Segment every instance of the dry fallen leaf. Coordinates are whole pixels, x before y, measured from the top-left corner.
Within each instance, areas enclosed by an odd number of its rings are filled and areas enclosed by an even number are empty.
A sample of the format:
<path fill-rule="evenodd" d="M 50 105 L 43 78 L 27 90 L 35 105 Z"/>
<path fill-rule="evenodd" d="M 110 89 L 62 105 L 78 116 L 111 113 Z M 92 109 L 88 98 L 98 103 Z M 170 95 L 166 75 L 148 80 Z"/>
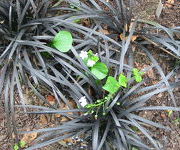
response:
<path fill-rule="evenodd" d="M 174 4 L 175 1 L 173 0 L 168 0 L 167 3 Z"/>
<path fill-rule="evenodd" d="M 40 117 L 40 123 L 44 125 L 48 123 L 47 117 L 46 116 L 42 114 Z"/>
<path fill-rule="evenodd" d="M 168 0 L 165 5 L 166 6 L 169 8 L 173 7 L 171 6 L 176 2 L 173 0 Z"/>
<path fill-rule="evenodd" d="M 68 147 L 68 143 L 75 144 L 77 142 L 75 141 L 71 138 L 66 138 L 68 139 L 65 139 L 57 142 L 60 144 L 65 147 Z"/>
<path fill-rule="evenodd" d="M 30 133 L 24 134 L 23 138 L 21 140 L 27 143 L 31 143 L 35 138 L 36 140 L 37 134 L 35 131 L 34 133 Z"/>
<path fill-rule="evenodd" d="M 77 105 L 75 101 L 71 100 L 69 100 L 70 105 L 74 108 L 77 108 Z"/>
<path fill-rule="evenodd" d="M 149 78 L 154 79 L 156 78 L 154 70 L 152 68 L 147 71 L 146 74 Z M 145 64 L 142 66 L 144 70 L 144 68 L 148 68 L 148 67 L 151 67 L 148 65 Z M 142 69 L 142 68 L 141 68 Z"/>
<path fill-rule="evenodd" d="M 56 101 L 56 98 L 54 96 L 50 95 L 49 96 L 48 94 L 47 99 L 51 105 L 54 105 Z"/>
<path fill-rule="evenodd" d="M 69 118 L 63 116 L 62 118 L 61 116 L 61 122 L 66 122 L 70 120 Z"/>
<path fill-rule="evenodd" d="M 108 30 L 104 29 L 102 29 L 98 31 L 106 35 L 110 34 Z"/>
<path fill-rule="evenodd" d="M 61 114 L 55 114 L 56 119 L 57 118 L 60 118 L 61 116 Z"/>
<path fill-rule="evenodd" d="M 62 140 L 67 143 L 73 143 L 75 142 L 71 139 L 73 138 L 70 138 Z"/>
<path fill-rule="evenodd" d="M 120 34 L 120 39 L 123 40 L 127 40 L 128 36 L 124 37 L 124 35 L 122 34 Z M 136 40 L 138 36 L 134 35 L 131 37 L 131 40 L 132 42 Z"/>
<path fill-rule="evenodd" d="M 135 41 L 136 40 L 138 36 L 133 35 L 131 38 L 131 41 Z"/>
<path fill-rule="evenodd" d="M 160 98 L 164 95 L 161 93 L 160 93 L 156 96 Z"/>

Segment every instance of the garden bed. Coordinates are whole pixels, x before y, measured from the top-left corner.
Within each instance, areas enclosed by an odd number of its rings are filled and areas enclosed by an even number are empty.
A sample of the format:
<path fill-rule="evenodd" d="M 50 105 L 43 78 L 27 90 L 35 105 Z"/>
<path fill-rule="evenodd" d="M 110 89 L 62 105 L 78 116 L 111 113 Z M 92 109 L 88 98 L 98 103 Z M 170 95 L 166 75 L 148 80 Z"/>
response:
<path fill-rule="evenodd" d="M 145 111 L 139 112 L 139 116 L 146 118 L 155 122 L 161 123 L 170 127 L 173 131 L 167 131 L 153 127 L 147 127 L 153 134 L 153 138 L 161 142 L 157 144 L 163 149 L 172 150 L 179 150 L 180 140 L 180 121 L 177 112 L 161 111 Z M 150 2 L 137 0 L 136 2 L 136 6 L 134 9 L 135 15 L 140 15 L 140 18 L 144 19 L 145 18 L 151 20 L 156 21 L 163 25 L 167 27 L 172 27 L 179 26 L 180 20 L 179 14 L 180 10 L 180 2 L 176 1 L 170 6 L 166 5 L 161 14 L 160 18 L 157 19 L 155 16 L 156 7 L 159 1 L 155 0 Z M 69 117 L 65 117 L 57 114 L 53 115 L 49 114 L 28 114 L 22 113 L 22 109 L 16 107 L 16 113 L 15 117 L 17 128 L 17 130 L 24 131 L 29 131 L 37 129 L 43 129 L 49 127 L 56 127 L 61 121 L 61 123 L 70 121 L 73 118 Z M 82 136 L 83 137 L 78 137 L 68 138 L 64 140 L 55 143 L 39 149 L 54 150 L 62 150 L 81 149 L 85 149 L 89 150 L 91 146 L 86 142 L 86 138 Z M 149 48 L 152 54 L 152 55 L 158 62 L 163 70 L 164 74 L 167 75 L 172 70 L 176 67 L 175 60 L 178 63 L 177 59 L 160 50 L 156 47 L 151 44 Z M 17 142 L 15 140 L 15 135 L 13 135 L 13 139 L 11 139 L 6 135 L 8 130 L 6 124 L 4 105 L 0 106 L 0 144 L 2 149 L 7 150 L 11 149 L 12 143 Z M 151 66 L 151 60 L 147 56 L 145 52 L 137 48 L 133 50 L 134 54 L 135 68 L 142 70 Z M 147 102 L 146 106 L 173 106 L 173 102 L 167 91 L 163 93 L 160 93 L 152 97 L 150 101 Z M 28 104 L 47 107 L 48 105 L 41 101 L 41 99 L 35 95 L 31 89 L 23 86 L 23 93 L 26 98 L 26 104 Z M 162 76 L 159 75 L 157 70 L 151 69 L 144 75 L 144 79 L 147 79 L 148 82 L 144 83 L 144 86 L 148 86 L 157 84 L 161 79 Z M 56 100 L 55 96 L 52 91 L 46 88 L 39 87 L 39 91 L 52 105 L 56 105 Z M 27 133 L 19 136 L 19 139 L 25 139 L 31 141 L 28 146 L 34 146 L 34 141 L 38 138 L 40 134 L 34 134 L 27 137 Z M 174 95 L 178 106 L 180 105 L 180 89 L 175 87 L 174 91 Z M 172 83 L 175 82 L 179 82 L 179 73 L 177 69 L 178 73 L 172 78 L 170 79 Z M 58 109 L 63 110 L 70 110 L 63 102 Z M 150 143 L 146 139 L 143 134 L 137 132 L 148 146 Z M 69 102 L 74 110 L 78 106 L 69 98 Z M 15 98 L 16 104 L 20 104 L 20 97 L 16 93 Z M 88 20 L 84 20 L 83 23 L 86 26 L 91 26 L 91 22 Z M 104 34 L 111 32 L 111 31 L 107 29 L 103 29 Z M 91 88 L 89 88 L 89 94 L 93 96 Z M 81 112 L 77 115 L 81 116 L 84 114 Z M 180 38 L 179 37 L 178 33 L 176 38 Z M 139 13 L 136 13 L 137 9 Z M 30 108 L 28 111 L 32 111 Z M 70 112 L 69 115 L 73 115 Z M 144 93 L 140 93 L 143 95 Z"/>

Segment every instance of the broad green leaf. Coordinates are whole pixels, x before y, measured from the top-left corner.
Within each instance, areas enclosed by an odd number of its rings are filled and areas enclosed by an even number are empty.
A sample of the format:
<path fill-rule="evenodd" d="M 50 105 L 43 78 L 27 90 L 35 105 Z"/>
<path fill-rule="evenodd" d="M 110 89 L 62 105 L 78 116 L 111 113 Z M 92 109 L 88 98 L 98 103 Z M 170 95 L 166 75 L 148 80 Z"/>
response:
<path fill-rule="evenodd" d="M 19 143 L 21 148 L 24 148 L 26 144 L 26 142 L 24 141 L 20 141 Z"/>
<path fill-rule="evenodd" d="M 120 87 L 120 85 L 118 81 L 113 77 L 111 76 L 110 75 L 107 79 L 106 83 L 103 87 L 103 89 L 107 91 L 112 94 L 116 93 Z"/>
<path fill-rule="evenodd" d="M 18 144 L 15 144 L 13 148 L 13 150 L 19 150 L 19 148 Z"/>
<path fill-rule="evenodd" d="M 126 76 L 122 74 L 120 74 L 119 77 L 119 82 L 120 86 L 127 87 L 128 80 Z"/>
<path fill-rule="evenodd" d="M 142 76 L 144 73 L 139 71 L 137 68 L 133 68 L 133 74 L 136 81 L 137 82 L 141 82 L 142 80 Z"/>
<path fill-rule="evenodd" d="M 68 52 L 72 47 L 73 39 L 71 33 L 67 31 L 60 31 L 55 37 L 52 42 L 52 45 L 60 51 L 63 52 Z"/>
<path fill-rule="evenodd" d="M 97 62 L 91 69 L 91 73 L 93 74 L 100 80 L 104 79 L 107 75 L 108 73 L 108 69 L 106 65 L 106 64 L 99 62 Z"/>
<path fill-rule="evenodd" d="M 142 79 L 141 75 L 136 75 L 138 76 L 134 76 L 136 81 L 137 82 L 141 82 L 142 80 Z"/>

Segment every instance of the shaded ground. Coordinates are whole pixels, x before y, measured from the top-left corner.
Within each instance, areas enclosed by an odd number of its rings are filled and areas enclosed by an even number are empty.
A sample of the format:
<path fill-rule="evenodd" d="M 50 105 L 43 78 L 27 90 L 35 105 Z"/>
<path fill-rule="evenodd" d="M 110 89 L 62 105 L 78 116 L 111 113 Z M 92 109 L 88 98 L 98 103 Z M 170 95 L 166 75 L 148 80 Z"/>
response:
<path fill-rule="evenodd" d="M 174 121 L 178 118 L 178 114 L 174 113 L 170 116 L 168 116 L 168 112 L 157 112 L 155 111 L 151 112 L 147 112 L 143 112 L 141 115 L 145 117 L 154 121 L 159 122 L 170 127 L 173 131 L 165 131 L 154 128 L 151 130 L 154 135 L 154 137 L 160 141 L 164 150 L 180 150 L 180 126 L 179 122 Z M 145 19 L 154 20 L 160 23 L 165 26 L 172 27 L 180 25 L 180 2 L 176 1 L 171 7 L 165 7 L 162 12 L 161 16 L 157 19 L 155 16 L 155 11 L 157 7 L 159 0 L 137 0 L 133 3 L 137 6 L 134 9 L 135 14 L 140 16 L 140 17 Z M 0 150 L 11 150 L 10 146 L 12 141 L 6 136 L 7 131 L 6 124 L 5 116 L 3 107 L 0 107 Z M 18 128 L 25 128 L 34 129 L 39 126 L 40 118 L 39 116 L 27 116 L 23 114 L 17 114 L 17 122 Z M 174 67 L 174 60 L 170 57 L 169 57 L 164 53 L 158 51 L 154 51 L 154 55 L 161 65 L 164 71 L 167 73 Z M 163 94 L 158 94 L 157 97 L 152 98 L 152 101 L 148 104 L 159 105 L 172 105 L 170 98 L 167 93 Z M 58 143 L 51 145 L 41 149 L 44 150 L 51 150 L 74 149 L 74 147 L 68 148 L 62 147 L 62 145 Z M 138 60 L 142 60 L 144 59 L 143 53 L 137 53 L 138 63 L 137 67 L 143 67 L 142 64 L 146 65 L 146 61 L 141 62 L 141 61 L 138 62 Z M 180 106 L 180 89 L 176 89 L 175 92 L 176 99 Z M 156 75 L 156 71 L 152 73 L 152 78 L 158 78 Z M 150 82 L 156 82 L 156 79 L 155 79 Z"/>

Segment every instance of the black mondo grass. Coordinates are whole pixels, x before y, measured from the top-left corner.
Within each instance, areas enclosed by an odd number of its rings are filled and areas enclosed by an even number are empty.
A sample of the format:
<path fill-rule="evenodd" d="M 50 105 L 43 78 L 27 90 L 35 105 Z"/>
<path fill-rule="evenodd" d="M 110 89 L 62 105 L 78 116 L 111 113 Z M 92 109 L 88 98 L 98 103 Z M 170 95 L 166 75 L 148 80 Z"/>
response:
<path fill-rule="evenodd" d="M 14 1 L 6 1 L 0 2 L 0 33 L 2 33 L 1 39 L 0 55 L 1 69 L 0 92 L 4 92 L 6 112 L 9 118 L 14 112 L 14 107 L 22 107 L 28 114 L 59 114 L 71 119 L 67 122 L 59 123 L 56 127 L 50 128 L 46 128 L 30 131 L 19 131 L 20 134 L 36 132 L 41 134 L 34 142 L 34 145 L 26 149 L 29 150 L 40 148 L 67 138 L 84 135 L 84 140 L 92 144 L 87 148 L 95 150 L 105 149 L 106 150 L 112 149 L 127 150 L 136 147 L 140 149 L 152 149 L 150 148 L 160 149 L 157 141 L 152 137 L 152 133 L 145 126 L 153 126 L 164 129 L 170 130 L 168 127 L 144 118 L 138 115 L 138 111 L 169 110 L 180 111 L 178 107 L 152 106 L 146 106 L 146 102 L 151 100 L 152 97 L 161 92 L 168 92 L 175 106 L 176 102 L 173 93 L 173 89 L 179 86 L 180 82 L 172 83 L 168 80 L 176 74 L 175 70 L 166 75 L 158 63 L 153 57 L 145 45 L 155 42 L 163 45 L 163 49 L 178 58 L 179 56 L 179 42 L 174 39 L 173 32 L 179 32 L 178 29 L 169 29 L 150 22 L 140 20 L 136 20 L 132 23 L 131 15 L 122 1 L 116 0 L 118 9 L 114 8 L 104 0 L 99 0 L 110 9 L 106 13 L 96 1 L 91 0 L 87 3 L 77 0 L 66 0 L 74 7 L 53 7 L 52 3 L 46 0 L 39 1 L 33 0 Z M 144 87 L 144 82 L 148 82 L 145 78 L 143 83 L 136 83 L 130 79 L 129 86 L 116 94 L 105 104 L 107 114 L 104 116 L 100 113 L 97 118 L 92 114 L 86 114 L 87 110 L 80 105 L 79 99 L 84 96 L 87 98 L 89 104 L 93 104 L 96 100 L 105 96 L 106 94 L 102 87 L 105 81 L 103 79 L 102 84 L 98 84 L 95 77 L 79 56 L 80 52 L 91 50 L 99 56 L 100 60 L 112 69 L 111 75 L 117 77 L 120 73 L 125 72 L 129 78 L 132 74 L 131 70 L 134 68 L 133 52 L 132 50 L 133 44 L 137 45 L 147 56 L 152 63 L 150 67 L 143 70 L 145 72 L 153 68 L 157 70 L 162 80 L 153 85 Z M 69 53 L 61 53 L 49 45 L 49 43 L 56 33 L 63 29 L 73 32 L 74 44 Z M 25 82 L 49 107 L 32 105 L 25 105 L 22 86 Z M 38 84 L 45 86 L 54 93 L 57 100 L 57 106 L 52 106 L 40 93 L 37 87 Z M 151 35 L 147 30 L 153 26 L 158 27 L 163 30 L 168 34 L 169 38 L 163 36 L 164 40 L 157 34 Z M 91 21 L 90 28 L 74 22 L 76 19 L 90 18 Z M 152 25 L 142 33 L 136 30 L 136 25 L 141 22 Z M 112 35 L 106 35 L 100 32 L 106 23 L 112 31 Z M 21 105 L 14 105 L 14 92 L 16 89 L 21 99 Z M 132 35 L 138 34 L 149 40 L 143 41 L 131 41 Z M 145 143 L 134 129 L 135 128 L 141 132 L 151 144 Z M 59 108 L 63 102 L 69 107 L 65 110 Z M 55 16 L 58 11 L 64 11 L 69 13 Z M 50 58 L 43 56 L 41 52 L 49 52 Z M 68 102 L 71 98 L 76 104 L 75 108 Z M 128 37 L 122 40 L 118 38 L 120 34 Z M 130 24 L 132 25 L 131 30 L 125 28 L 129 28 Z M 50 11 L 54 14 L 49 17 Z M 29 112 L 29 108 L 35 110 Z M 146 93 L 141 95 L 144 91 Z M 12 122 L 14 120 L 12 115 Z"/>
<path fill-rule="evenodd" d="M 94 103 L 97 98 L 97 94 L 92 94 L 87 91 L 90 90 L 86 87 L 91 84 L 86 81 L 86 75 L 85 71 L 81 71 L 82 74 L 80 74 L 80 68 L 78 68 L 80 64 L 76 66 L 78 64 L 73 64 L 73 61 L 68 63 L 61 60 L 59 60 L 61 64 L 64 63 L 63 71 L 67 73 L 66 77 L 62 76 L 62 71 L 58 71 L 54 66 L 48 65 L 54 74 L 55 75 L 49 74 L 50 80 L 52 80 L 55 85 L 60 85 L 59 88 L 63 87 L 63 89 L 67 91 L 66 96 L 74 100 L 80 108 L 76 108 L 67 110 L 61 110 L 44 107 L 29 105 L 25 106 L 28 108 L 37 109 L 27 113 L 34 114 L 62 114 L 60 115 L 71 117 L 71 121 L 61 123 L 55 127 L 51 128 L 47 128 L 30 131 L 22 131 L 19 133 L 30 133 L 35 132 L 42 133 L 42 135 L 36 139 L 37 144 L 27 149 L 34 149 L 42 147 L 58 141 L 64 138 L 68 138 L 72 136 L 79 136 L 84 135 L 84 139 L 93 144 L 88 149 L 98 150 L 103 149 L 132 149 L 132 147 L 137 147 L 141 149 L 149 149 L 152 147 L 144 143 L 137 132 L 133 129 L 136 128 L 147 137 L 154 148 L 159 149 L 158 141 L 152 138 L 152 134 L 146 127 L 148 125 L 163 129 L 170 130 L 170 128 L 160 124 L 144 118 L 138 115 L 139 110 L 140 111 L 167 110 L 179 111 L 180 109 L 175 107 L 155 106 L 151 106 L 147 107 L 145 104 L 154 96 L 162 92 L 172 91 L 174 87 L 178 87 L 180 83 L 169 83 L 168 81 L 169 86 L 166 86 L 166 82 L 176 73 L 174 71 L 170 72 L 167 76 L 155 85 L 143 87 L 143 82 L 133 85 L 125 91 L 121 91 L 117 93 L 107 105 L 107 109 L 108 113 L 104 116 L 101 114 L 96 118 L 91 114 L 86 114 L 87 110 L 83 108 L 79 104 L 78 100 L 83 96 L 87 97 L 89 103 Z M 156 68 L 158 70 L 158 65 L 154 59 L 152 59 L 152 68 Z M 142 92 L 146 92 L 146 94 L 138 95 Z M 99 92 L 97 88 L 98 93 L 102 93 L 101 87 Z M 45 77 L 45 74 L 38 72 Z M 75 53 L 75 48 L 71 50 Z M 152 57 L 150 53 L 146 53 L 151 57 Z M 81 79 L 76 77 L 81 75 Z M 81 115 L 76 114 L 81 111 Z M 74 114 L 69 115 L 70 112 Z M 122 105 L 118 105 L 119 102 Z M 147 68 L 147 70 L 151 68 Z M 161 71 L 158 72 L 162 73 Z"/>
<path fill-rule="evenodd" d="M 14 106 L 16 97 L 15 98 L 15 93 L 17 93 L 20 99 L 20 103 L 25 106 L 25 99 L 22 86 L 25 85 L 32 88 L 41 99 L 50 106 L 52 105 L 44 98 L 44 100 L 39 93 L 34 87 L 38 87 L 40 84 L 38 79 L 32 70 L 28 70 L 26 67 L 27 65 L 36 69 L 39 69 L 45 73 L 47 72 L 46 68 L 46 61 L 50 61 L 47 56 L 47 51 L 54 51 L 55 53 L 59 53 L 58 51 L 50 46 L 50 42 L 59 30 L 66 29 L 63 25 L 59 28 L 51 28 L 55 23 L 51 20 L 49 23 L 48 19 L 51 18 L 57 13 L 56 10 L 51 11 L 55 3 L 47 0 L 2 0 L 0 3 L 0 61 L 0 88 L 1 98 L 5 100 L 0 103 L 4 105 L 8 120 L 9 133 L 10 135 L 13 131 L 16 135 L 16 129 L 14 128 L 12 132 L 12 130 L 10 121 L 12 121 L 12 126 L 15 127 L 14 112 L 15 112 Z M 50 55 L 50 59 L 54 56 L 48 53 L 48 57 Z M 46 79 L 48 83 L 48 78 L 46 75 Z M 53 59 L 51 62 L 54 63 Z M 24 106 L 24 111 L 26 108 Z"/>
<path fill-rule="evenodd" d="M 130 34 L 130 30 L 132 27 L 132 23 L 136 21 L 137 21 L 137 26 L 133 35 L 137 37 L 136 40 L 139 43 L 141 43 L 149 45 L 153 45 L 153 46 L 158 48 L 169 55 L 173 56 L 174 57 L 179 60 L 180 58 L 180 44 L 177 36 L 180 32 L 179 27 L 169 28 L 161 25 L 156 22 L 140 19 L 137 18 L 137 20 L 133 18 L 132 10 L 133 4 L 132 0 L 125 1 L 121 0 L 114 0 L 114 5 L 110 5 L 112 4 L 104 0 L 100 0 L 97 4 L 97 2 L 93 0 L 85 3 L 79 0 L 75 1 L 71 0 L 66 0 L 71 3 L 72 3 L 78 8 L 79 12 L 83 17 L 85 13 L 88 16 L 94 14 L 98 15 L 99 13 L 99 17 L 91 18 L 97 25 L 101 26 L 102 30 L 105 27 L 112 31 L 113 32 L 108 35 L 109 36 L 114 39 L 118 39 L 120 35 L 125 38 L 126 37 Z M 104 7 L 108 8 L 108 12 L 104 10 Z M 80 16 L 78 15 L 78 17 L 82 17 Z M 90 6 L 92 7 L 87 7 Z"/>

